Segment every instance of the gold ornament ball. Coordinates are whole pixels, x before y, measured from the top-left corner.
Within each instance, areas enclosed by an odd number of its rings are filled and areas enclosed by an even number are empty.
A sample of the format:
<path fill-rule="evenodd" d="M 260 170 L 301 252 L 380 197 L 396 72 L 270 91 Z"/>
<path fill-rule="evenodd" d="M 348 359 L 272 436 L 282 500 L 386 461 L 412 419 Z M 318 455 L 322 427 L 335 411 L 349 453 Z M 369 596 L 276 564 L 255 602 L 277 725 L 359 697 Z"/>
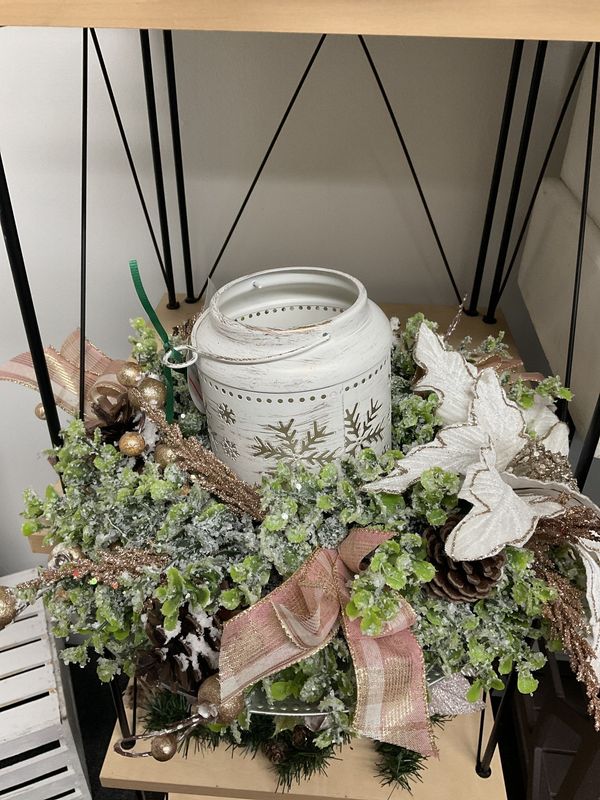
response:
<path fill-rule="evenodd" d="M 134 363 L 126 363 L 117 374 L 117 380 L 122 386 L 129 387 L 135 387 L 141 380 L 143 376 L 143 373 L 140 367 Z"/>
<path fill-rule="evenodd" d="M 151 406 L 155 408 L 161 408 L 165 405 L 166 399 L 166 387 L 161 381 L 153 378 L 147 377 L 139 384 L 138 390 L 143 400 Z"/>
<path fill-rule="evenodd" d="M 5 586 L 0 586 L 0 631 L 13 621 L 17 615 L 18 611 L 16 598 L 10 588 Z"/>
<path fill-rule="evenodd" d="M 163 468 L 175 462 L 176 458 L 176 454 L 172 448 L 165 444 L 160 443 L 155 447 L 154 458 L 156 463 Z"/>
<path fill-rule="evenodd" d="M 59 543 L 52 549 L 48 563 L 48 568 L 55 569 L 66 563 L 76 562 L 85 556 L 81 548 L 77 545 L 69 545 L 65 543 Z"/>
<path fill-rule="evenodd" d="M 243 712 L 245 705 L 243 694 L 222 703 L 219 676 L 215 674 L 206 679 L 201 685 L 198 691 L 197 699 L 198 705 L 207 704 L 216 706 L 218 710 L 216 722 L 226 725 L 232 723 Z"/>
<path fill-rule="evenodd" d="M 142 435 L 135 432 L 128 432 L 123 434 L 119 440 L 118 446 L 121 453 L 130 457 L 136 457 L 142 454 L 146 445 L 145 441 Z"/>
<path fill-rule="evenodd" d="M 154 737 L 151 741 L 150 751 L 154 759 L 160 762 L 165 762 L 173 758 L 177 751 L 177 738 L 175 734 L 162 734 Z"/>
<path fill-rule="evenodd" d="M 41 420 L 45 420 L 46 418 L 45 410 L 43 405 L 40 401 L 35 407 L 34 412 L 36 417 Z"/>

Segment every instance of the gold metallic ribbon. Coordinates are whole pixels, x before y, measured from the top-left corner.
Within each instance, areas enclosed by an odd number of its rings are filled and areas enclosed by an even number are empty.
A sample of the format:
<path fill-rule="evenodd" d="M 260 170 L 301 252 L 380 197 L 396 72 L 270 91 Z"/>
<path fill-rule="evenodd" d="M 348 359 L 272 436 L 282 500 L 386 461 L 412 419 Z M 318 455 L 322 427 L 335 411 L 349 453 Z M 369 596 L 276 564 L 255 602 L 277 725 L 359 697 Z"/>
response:
<path fill-rule="evenodd" d="M 55 399 L 58 406 L 73 416 L 77 415 L 79 406 L 79 352 L 80 332 L 77 328 L 67 338 L 58 351 L 52 347 L 47 347 L 44 351 Z M 84 412 L 88 420 L 95 419 L 91 405 L 102 395 L 116 396 L 125 390 L 118 382 L 116 376 L 125 361 L 111 359 L 86 339 L 85 354 L 85 379 L 86 401 Z M 27 352 L 15 357 L 0 367 L 0 379 L 22 384 L 37 391 L 38 387 L 31 354 Z"/>
<path fill-rule="evenodd" d="M 337 549 L 318 549 L 297 572 L 263 599 L 227 622 L 223 632 L 219 664 L 222 702 L 227 702 L 258 681 L 311 656 L 330 642 L 341 623 L 353 660 L 357 686 L 357 701 L 353 724 L 358 733 L 417 751 L 425 755 L 436 754 L 427 707 L 425 675 L 422 651 L 410 629 L 416 619 L 413 609 L 404 600 L 397 615 L 379 636 L 364 636 L 357 620 L 350 620 L 344 611 L 349 599 L 348 583 L 359 572 L 362 560 L 379 545 L 394 535 L 390 532 L 371 529 L 353 529 Z"/>

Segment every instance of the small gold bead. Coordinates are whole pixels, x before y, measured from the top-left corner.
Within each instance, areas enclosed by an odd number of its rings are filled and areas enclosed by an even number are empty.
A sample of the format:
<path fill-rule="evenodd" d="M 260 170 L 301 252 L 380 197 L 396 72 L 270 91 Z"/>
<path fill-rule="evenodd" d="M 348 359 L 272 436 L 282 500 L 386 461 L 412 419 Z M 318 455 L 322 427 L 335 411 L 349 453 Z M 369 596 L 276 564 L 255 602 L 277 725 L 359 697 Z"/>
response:
<path fill-rule="evenodd" d="M 143 373 L 139 365 L 132 363 L 126 363 L 117 374 L 117 380 L 122 386 L 129 387 L 135 387 L 142 379 Z"/>
<path fill-rule="evenodd" d="M 129 392 L 129 398 L 132 405 L 136 408 L 140 408 L 140 402 L 144 402 L 156 409 L 161 409 L 164 405 L 166 401 L 166 387 L 161 381 L 148 377 L 142 380 L 135 392 Z"/>
<path fill-rule="evenodd" d="M 154 457 L 156 463 L 163 468 L 175 462 L 177 456 L 173 449 L 167 445 L 160 442 L 155 448 Z"/>
<path fill-rule="evenodd" d="M 198 705 L 206 704 L 216 706 L 218 710 L 216 722 L 227 725 L 233 722 L 242 712 L 245 706 L 244 698 L 241 694 L 224 703 L 221 702 L 221 691 L 218 673 L 207 678 L 201 685 L 198 691 L 197 699 Z"/>
<path fill-rule="evenodd" d="M 41 420 L 45 420 L 46 418 L 45 410 L 43 405 L 40 401 L 35 407 L 35 408 L 34 412 L 36 417 Z"/>
<path fill-rule="evenodd" d="M 161 762 L 165 762 L 173 758 L 177 751 L 177 737 L 173 734 L 162 734 L 154 737 L 151 741 L 150 751 L 154 759 Z"/>
<path fill-rule="evenodd" d="M 135 432 L 128 432 L 123 434 L 119 440 L 118 446 L 121 453 L 130 457 L 136 457 L 142 454 L 146 445 L 145 441 L 142 435 Z"/>

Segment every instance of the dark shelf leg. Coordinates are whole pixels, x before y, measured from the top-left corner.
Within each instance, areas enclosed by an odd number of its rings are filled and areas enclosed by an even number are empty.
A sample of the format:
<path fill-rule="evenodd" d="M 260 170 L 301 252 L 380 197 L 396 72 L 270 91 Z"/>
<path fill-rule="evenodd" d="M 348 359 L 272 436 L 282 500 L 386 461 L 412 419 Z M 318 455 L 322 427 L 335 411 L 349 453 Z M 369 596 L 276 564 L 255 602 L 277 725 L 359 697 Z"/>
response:
<path fill-rule="evenodd" d="M 192 263 L 188 220 L 180 126 L 172 32 L 165 29 L 163 36 L 170 116 L 179 214 L 186 289 L 186 303 L 193 303 L 198 301 L 194 294 Z"/>
<path fill-rule="evenodd" d="M 527 155 L 542 76 L 547 46 L 547 41 L 540 41 L 537 46 L 536 55 L 530 85 L 516 160 L 496 266 L 487 312 L 483 319 L 487 323 L 492 324 L 496 322 L 495 313 L 499 301 L 502 278 L 513 227 Z"/>
<path fill-rule="evenodd" d="M 168 296 L 168 308 L 174 309 L 179 307 L 175 291 L 172 257 L 164 183 L 157 114 L 149 34 L 148 30 L 140 30 L 140 37 L 143 69 L 152 154 L 158 208 L 165 272 L 165 279 Z"/>
<path fill-rule="evenodd" d="M 477 306 L 481 289 L 491 232 L 494 219 L 497 200 L 509 133 L 519 75 L 524 43 L 522 40 L 516 40 L 514 45 L 505 98 L 504 107 L 500 128 L 495 159 L 481 239 L 473 286 L 471 293 L 469 307 L 464 309 L 466 314 L 473 316 L 478 316 Z"/>
<path fill-rule="evenodd" d="M 81 164 L 80 207 L 80 325 L 79 360 L 79 417 L 84 420 L 86 391 L 85 380 L 86 331 L 87 256 L 87 190 L 88 168 L 88 73 L 89 51 L 88 44 L 89 34 L 88 29 L 84 27 L 82 43 L 82 73 Z"/>
<path fill-rule="evenodd" d="M 515 265 L 535 204 L 540 189 L 565 118 L 581 76 L 592 44 L 588 43 L 584 48 L 571 82 L 564 99 L 552 134 L 550 138 L 544 159 L 526 212 L 500 289 L 500 297 L 502 296 Z"/>
<path fill-rule="evenodd" d="M 491 762 L 498 744 L 499 736 L 504 717 L 510 707 L 517 683 L 516 673 L 513 671 L 509 677 L 499 707 L 495 716 L 493 726 L 483 755 L 481 758 L 481 746 L 478 747 L 478 752 L 475 770 L 478 775 L 483 778 L 487 778 L 491 776 Z M 482 716 L 480 724 L 480 746 L 483 733 L 483 723 L 484 719 L 482 711 Z"/>
<path fill-rule="evenodd" d="M 7 254 L 31 356 L 41 399 L 44 408 L 46 421 L 52 444 L 57 447 L 61 444 L 60 424 L 47 365 L 22 251 L 2 158 L 0 154 L 0 220 Z"/>

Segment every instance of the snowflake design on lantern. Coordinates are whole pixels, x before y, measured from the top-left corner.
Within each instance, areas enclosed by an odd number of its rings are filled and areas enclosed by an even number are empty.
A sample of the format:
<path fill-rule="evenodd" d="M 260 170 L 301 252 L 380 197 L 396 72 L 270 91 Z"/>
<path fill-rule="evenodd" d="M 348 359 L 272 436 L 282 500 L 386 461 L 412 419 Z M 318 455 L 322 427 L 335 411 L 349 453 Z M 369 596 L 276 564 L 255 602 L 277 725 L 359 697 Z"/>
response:
<path fill-rule="evenodd" d="M 238 457 L 239 453 L 237 446 L 234 442 L 227 438 L 223 438 L 220 443 L 221 448 L 225 455 L 230 458 L 235 459 Z"/>
<path fill-rule="evenodd" d="M 217 411 L 221 419 L 227 424 L 232 425 L 236 423 L 236 418 L 235 411 L 226 403 L 222 403 L 217 406 Z"/>
<path fill-rule="evenodd" d="M 367 447 L 383 439 L 384 431 L 384 421 L 377 419 L 382 406 L 380 402 L 371 400 L 369 409 L 363 415 L 359 410 L 358 401 L 352 409 L 346 409 L 344 421 L 345 433 L 345 449 L 347 454 L 355 456 L 360 449 Z"/>
<path fill-rule="evenodd" d="M 333 432 L 327 431 L 327 425 L 319 425 L 315 420 L 310 428 L 301 435 L 295 426 L 295 420 L 291 419 L 287 422 L 279 421 L 275 424 L 264 426 L 265 430 L 273 434 L 267 438 L 256 436 L 252 448 L 253 455 L 263 458 L 268 461 L 281 462 L 291 464 L 301 460 L 309 466 L 322 466 L 337 457 L 337 449 L 324 449 L 323 445 Z"/>

